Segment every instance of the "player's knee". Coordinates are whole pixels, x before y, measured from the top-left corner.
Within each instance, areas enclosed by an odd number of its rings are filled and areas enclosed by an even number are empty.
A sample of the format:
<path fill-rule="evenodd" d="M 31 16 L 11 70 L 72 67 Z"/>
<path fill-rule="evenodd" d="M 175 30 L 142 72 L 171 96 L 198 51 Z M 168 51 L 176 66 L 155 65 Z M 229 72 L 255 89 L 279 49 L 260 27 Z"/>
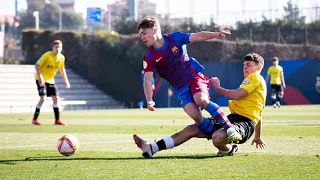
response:
<path fill-rule="evenodd" d="M 200 111 L 198 106 L 195 105 L 197 104 L 192 103 L 188 103 L 184 108 L 184 110 L 197 124 L 202 122 L 202 116 L 201 111 Z"/>
<path fill-rule="evenodd" d="M 225 141 L 225 136 L 222 132 L 218 131 L 214 133 L 213 133 L 212 137 L 212 141 L 215 146 L 218 146 L 224 143 Z"/>
<path fill-rule="evenodd" d="M 198 124 L 200 124 L 202 122 L 203 118 L 201 114 L 198 115 L 191 116 L 191 118 Z"/>
<path fill-rule="evenodd" d="M 204 109 L 206 108 L 209 102 L 209 101 L 208 97 L 201 96 L 201 97 L 195 100 L 195 104 L 196 103 L 198 107 L 200 107 Z"/>

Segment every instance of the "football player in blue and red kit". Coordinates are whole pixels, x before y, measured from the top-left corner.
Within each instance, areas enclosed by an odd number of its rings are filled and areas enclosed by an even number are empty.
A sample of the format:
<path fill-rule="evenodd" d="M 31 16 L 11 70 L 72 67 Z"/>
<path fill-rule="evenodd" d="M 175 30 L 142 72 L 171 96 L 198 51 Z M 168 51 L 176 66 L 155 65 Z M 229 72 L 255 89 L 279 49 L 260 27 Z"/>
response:
<path fill-rule="evenodd" d="M 200 108 L 204 109 L 209 112 L 212 117 L 218 123 L 226 130 L 229 142 L 236 142 L 242 139 L 241 135 L 236 131 L 219 106 L 215 103 L 210 101 L 209 94 L 210 83 L 209 79 L 200 72 L 205 68 L 195 59 L 188 56 L 186 44 L 213 39 L 223 38 L 227 35 L 231 34 L 229 30 L 225 30 L 218 32 L 208 32 L 204 31 L 195 33 L 189 33 L 175 32 L 163 35 L 161 34 L 161 30 L 159 22 L 156 18 L 148 16 L 140 21 L 137 28 L 139 35 L 148 48 L 148 50 L 143 59 L 143 69 L 145 73 L 144 86 L 144 91 L 147 103 L 147 106 L 150 111 L 154 111 L 155 102 L 152 99 L 152 80 L 154 69 L 158 72 L 159 76 L 165 79 L 171 84 L 174 89 L 174 93 L 177 97 L 186 113 L 195 121 L 198 128 L 204 133 L 209 134 L 214 131 L 214 127 L 212 123 L 209 119 L 203 117 Z M 166 145 L 170 146 L 174 143 L 172 138 L 166 139 Z M 134 136 L 134 139 L 138 145 L 144 143 L 139 143 L 140 139 Z M 150 147 L 139 147 L 143 149 Z"/>

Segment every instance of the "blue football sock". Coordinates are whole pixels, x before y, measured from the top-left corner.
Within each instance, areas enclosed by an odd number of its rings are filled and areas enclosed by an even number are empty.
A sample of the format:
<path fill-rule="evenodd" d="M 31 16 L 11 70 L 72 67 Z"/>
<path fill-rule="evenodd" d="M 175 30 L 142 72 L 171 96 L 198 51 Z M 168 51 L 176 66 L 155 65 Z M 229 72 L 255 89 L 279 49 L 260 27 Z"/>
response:
<path fill-rule="evenodd" d="M 206 108 L 206 110 L 215 120 L 217 122 L 225 129 L 227 130 L 228 128 L 232 127 L 232 125 L 228 119 L 224 114 L 224 113 L 221 109 L 216 103 L 210 102 L 209 103 Z"/>
<path fill-rule="evenodd" d="M 209 119 L 205 118 L 204 117 L 202 123 L 198 124 L 195 125 L 203 132 L 206 133 L 206 134 L 211 132 L 213 129 L 213 125 Z"/>

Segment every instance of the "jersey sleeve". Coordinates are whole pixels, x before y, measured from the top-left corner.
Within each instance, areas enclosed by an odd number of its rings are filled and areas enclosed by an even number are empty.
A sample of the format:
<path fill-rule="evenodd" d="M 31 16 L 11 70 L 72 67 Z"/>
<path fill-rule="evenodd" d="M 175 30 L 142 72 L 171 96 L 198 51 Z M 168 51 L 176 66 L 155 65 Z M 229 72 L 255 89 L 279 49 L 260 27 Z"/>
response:
<path fill-rule="evenodd" d="M 143 60 L 143 68 L 144 72 L 154 72 L 155 65 L 155 61 L 154 58 L 149 57 L 151 56 L 151 55 L 147 53 L 144 57 Z"/>
<path fill-rule="evenodd" d="M 281 75 L 285 74 L 283 72 L 283 68 L 281 66 L 280 71 L 280 75 Z"/>
<path fill-rule="evenodd" d="M 271 74 L 271 68 L 269 66 L 267 73 L 270 77 Z"/>
<path fill-rule="evenodd" d="M 62 56 L 62 59 L 60 63 L 59 64 L 58 68 L 60 69 L 65 67 L 65 58 L 66 57 Z"/>
<path fill-rule="evenodd" d="M 47 59 L 48 57 L 48 53 L 44 53 L 37 61 L 36 63 L 40 66 L 42 66 Z"/>
<path fill-rule="evenodd" d="M 175 32 L 168 35 L 175 41 L 181 44 L 185 44 L 190 43 L 189 37 L 190 39 L 190 33 Z"/>
<path fill-rule="evenodd" d="M 257 88 L 260 83 L 260 81 L 257 75 L 256 74 L 250 77 L 246 77 L 240 86 L 240 88 L 246 89 L 245 90 L 249 93 L 250 93 L 255 89 Z"/>

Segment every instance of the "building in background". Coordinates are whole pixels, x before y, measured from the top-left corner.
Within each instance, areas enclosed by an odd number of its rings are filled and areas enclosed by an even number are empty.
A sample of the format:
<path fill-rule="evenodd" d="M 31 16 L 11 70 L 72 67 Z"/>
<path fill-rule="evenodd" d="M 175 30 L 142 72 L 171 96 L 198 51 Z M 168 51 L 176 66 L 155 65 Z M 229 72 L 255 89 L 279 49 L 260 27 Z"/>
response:
<path fill-rule="evenodd" d="M 45 0 L 26 0 L 27 2 L 28 7 L 32 4 L 46 3 L 45 2 Z"/>
<path fill-rule="evenodd" d="M 149 2 L 146 0 L 136 0 L 137 11 L 136 13 L 135 20 L 139 20 L 145 16 L 147 15 L 154 16 L 156 15 L 156 4 L 154 3 Z"/>
<path fill-rule="evenodd" d="M 74 7 L 75 1 L 76 0 L 50 0 L 54 3 L 60 5 L 60 7 L 64 10 L 68 10 L 75 11 Z"/>
<path fill-rule="evenodd" d="M 105 21 L 108 25 L 108 29 L 109 31 L 113 30 L 113 22 L 125 15 L 126 15 L 128 20 L 135 20 L 137 21 L 146 15 L 156 15 L 156 4 L 150 2 L 146 0 L 119 0 L 114 3 L 107 5 L 108 9 L 104 16 Z"/>

